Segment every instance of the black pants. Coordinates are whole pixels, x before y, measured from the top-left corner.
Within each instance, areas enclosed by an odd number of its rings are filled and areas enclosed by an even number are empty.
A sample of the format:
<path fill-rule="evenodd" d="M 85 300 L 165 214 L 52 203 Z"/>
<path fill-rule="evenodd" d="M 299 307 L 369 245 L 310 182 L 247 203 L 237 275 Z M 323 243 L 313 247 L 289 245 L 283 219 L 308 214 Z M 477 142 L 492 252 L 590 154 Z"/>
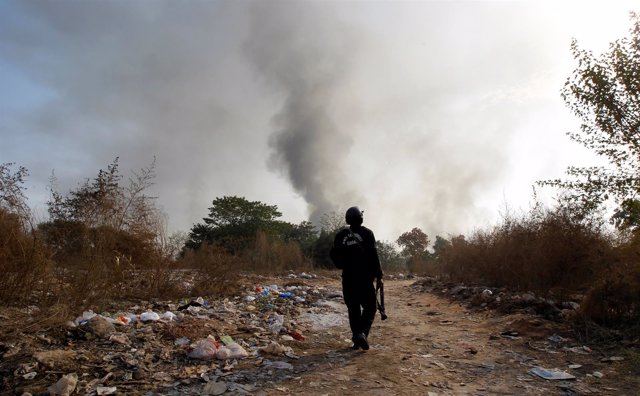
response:
<path fill-rule="evenodd" d="M 376 312 L 376 302 L 375 289 L 373 285 L 373 281 L 351 281 L 343 280 L 343 295 L 348 311 L 349 322 L 353 337 L 360 333 L 364 333 L 368 337 Z"/>

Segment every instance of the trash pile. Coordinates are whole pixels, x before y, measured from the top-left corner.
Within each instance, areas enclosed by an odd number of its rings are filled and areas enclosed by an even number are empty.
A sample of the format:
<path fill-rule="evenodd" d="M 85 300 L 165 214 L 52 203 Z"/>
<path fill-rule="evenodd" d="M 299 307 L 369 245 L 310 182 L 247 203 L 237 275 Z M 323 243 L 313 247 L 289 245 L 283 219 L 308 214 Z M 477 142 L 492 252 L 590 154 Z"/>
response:
<path fill-rule="evenodd" d="M 573 296 L 571 301 L 558 302 L 551 298 L 537 296 L 532 292 L 518 293 L 502 288 L 494 288 L 479 286 L 468 286 L 443 283 L 434 278 L 428 277 L 413 283 L 414 290 L 442 295 L 461 301 L 466 302 L 469 308 L 488 308 L 496 310 L 502 313 L 514 313 L 518 312 L 539 315 L 549 320 L 560 321 L 576 314 L 580 307 L 579 301 L 583 300 L 581 296 Z"/>
<path fill-rule="evenodd" d="M 323 305 L 325 299 L 336 296 L 338 291 L 307 284 L 316 275 L 303 273 L 290 275 L 284 287 L 274 284 L 254 285 L 237 297 L 211 300 L 201 297 L 175 302 L 147 302 L 134 305 L 115 313 L 86 311 L 67 323 L 66 335 L 58 340 L 44 336 L 34 338 L 31 344 L 3 344 L 3 370 L 13 362 L 12 372 L 3 371 L 1 387 L 25 395 L 45 394 L 58 395 L 82 394 L 91 395 L 130 394 L 194 394 L 217 395 L 230 391 L 236 394 L 249 394 L 260 389 L 264 384 L 286 378 L 305 369 L 302 364 L 296 368 L 296 362 L 304 352 L 305 338 L 313 332 L 312 325 L 298 320 L 300 313 L 330 309 L 330 305 Z"/>

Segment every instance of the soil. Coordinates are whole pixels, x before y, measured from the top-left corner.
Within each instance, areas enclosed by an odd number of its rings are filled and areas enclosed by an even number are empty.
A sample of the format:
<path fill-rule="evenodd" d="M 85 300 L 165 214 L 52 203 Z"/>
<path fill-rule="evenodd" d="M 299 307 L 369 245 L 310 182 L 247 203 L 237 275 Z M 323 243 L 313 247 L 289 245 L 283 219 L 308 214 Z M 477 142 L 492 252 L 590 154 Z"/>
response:
<path fill-rule="evenodd" d="M 281 341 L 281 336 L 266 335 L 255 328 L 242 324 L 242 318 L 257 317 L 239 309 L 227 310 L 234 320 L 219 313 L 214 318 L 130 326 L 115 333 L 120 338 L 71 340 L 69 333 L 59 341 L 40 333 L 30 344 L 21 343 L 19 353 L 17 343 L 4 342 L 4 358 L 0 366 L 4 387 L 0 395 L 42 394 L 64 374 L 79 373 L 78 387 L 72 394 L 117 394 L 152 395 L 209 394 L 242 395 L 549 395 L 640 395 L 639 362 L 637 353 L 623 348 L 582 344 L 574 339 L 569 328 L 563 323 L 524 313 L 503 314 L 484 308 L 470 308 L 455 300 L 426 292 L 412 280 L 385 280 L 387 321 L 377 315 L 369 337 L 370 351 L 352 350 L 345 306 L 341 303 L 339 279 L 320 277 L 303 282 L 324 291 L 314 303 L 289 311 L 293 324 L 304 336 L 304 340 Z M 249 357 L 232 361 L 194 361 L 173 342 L 184 335 L 194 340 L 214 332 L 230 334 L 252 353 Z M 575 380 L 546 380 L 530 372 L 537 367 L 573 375 Z M 269 343 L 269 338 L 291 348 L 290 352 L 274 356 L 259 351 L 257 346 Z M 57 360 L 43 367 L 45 350 L 59 351 L 46 358 Z M 286 284 L 286 279 L 272 278 L 263 282 Z M 40 366 L 35 362 L 34 356 L 40 356 Z"/>
<path fill-rule="evenodd" d="M 640 382 L 629 357 L 625 360 L 602 361 L 611 357 L 611 351 L 599 351 L 571 340 L 569 329 L 564 325 L 525 314 L 502 315 L 492 311 L 469 310 L 458 303 L 429 293 L 418 293 L 411 280 L 385 282 L 387 320 L 381 321 L 377 314 L 369 339 L 372 349 L 353 351 L 346 340 L 351 337 L 347 327 L 334 327 L 310 337 L 310 346 L 305 352 L 303 363 L 312 362 L 313 368 L 299 373 L 298 377 L 279 383 L 275 388 L 283 394 L 352 395 L 370 394 L 389 395 L 580 395 L 586 394 L 609 395 L 640 395 Z M 575 380 L 546 380 L 529 373 L 532 367 L 555 368 L 576 376 Z M 555 343 L 548 340 L 555 335 L 565 340 Z M 579 365 L 579 369 L 570 369 L 568 365 Z"/>

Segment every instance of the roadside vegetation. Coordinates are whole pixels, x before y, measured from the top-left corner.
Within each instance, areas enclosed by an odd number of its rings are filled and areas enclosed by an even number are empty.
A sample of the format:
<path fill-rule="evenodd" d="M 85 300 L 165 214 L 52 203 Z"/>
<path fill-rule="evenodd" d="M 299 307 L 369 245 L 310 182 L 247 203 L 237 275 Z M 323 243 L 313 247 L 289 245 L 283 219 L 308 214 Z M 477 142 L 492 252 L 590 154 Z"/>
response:
<path fill-rule="evenodd" d="M 166 234 L 166 215 L 159 210 L 148 192 L 155 179 L 154 163 L 124 178 L 115 159 L 107 168 L 66 194 L 58 192 L 52 179 L 47 221 L 36 223 L 27 204 L 24 185 L 29 170 L 12 163 L 0 164 L 0 296 L 0 303 L 5 319 L 0 328 L 2 334 L 22 323 L 20 330 L 45 327 L 87 309 L 102 310 L 115 300 L 234 294 L 242 273 L 268 274 L 333 269 L 328 253 L 335 234 L 343 225 L 342 214 L 328 213 L 319 224 L 284 222 L 278 207 L 234 195 L 214 198 L 206 216 L 186 233 Z M 583 121 L 582 129 L 569 136 L 609 160 L 610 167 L 568 168 L 568 179 L 543 181 L 538 184 L 559 189 L 558 203 L 553 209 L 537 204 L 525 214 L 506 213 L 498 224 L 470 235 L 437 236 L 432 240 L 418 226 L 402 234 L 394 242 L 378 241 L 378 249 L 385 272 L 428 275 L 454 282 L 507 288 L 560 299 L 573 295 L 583 296 L 575 321 L 583 327 L 595 325 L 638 335 L 640 328 L 640 96 L 640 15 L 633 14 L 631 35 L 612 44 L 609 52 L 598 58 L 573 43 L 572 50 L 578 66 L 562 92 L 568 107 Z M 616 209 L 607 215 L 608 206 Z"/>

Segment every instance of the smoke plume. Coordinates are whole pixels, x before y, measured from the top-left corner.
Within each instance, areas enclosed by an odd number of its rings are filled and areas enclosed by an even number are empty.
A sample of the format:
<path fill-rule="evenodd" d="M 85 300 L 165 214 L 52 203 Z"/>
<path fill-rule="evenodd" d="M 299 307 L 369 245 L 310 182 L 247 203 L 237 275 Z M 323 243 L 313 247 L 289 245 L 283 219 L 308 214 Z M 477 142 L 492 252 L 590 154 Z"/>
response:
<path fill-rule="evenodd" d="M 342 209 L 344 202 L 357 200 L 357 194 L 348 184 L 350 177 L 345 175 L 344 162 L 354 142 L 353 137 L 337 120 L 339 97 L 337 93 L 349 73 L 349 59 L 354 56 L 354 37 L 336 18 L 329 10 L 310 3 L 288 3 L 287 7 L 273 7 L 271 3 L 261 2 L 252 7 L 251 29 L 245 50 L 260 77 L 284 95 L 282 108 L 272 119 L 273 132 L 269 141 L 272 152 L 269 163 L 287 176 L 295 189 L 308 203 L 310 211 L 310 220 L 317 224 L 323 214 Z"/>

